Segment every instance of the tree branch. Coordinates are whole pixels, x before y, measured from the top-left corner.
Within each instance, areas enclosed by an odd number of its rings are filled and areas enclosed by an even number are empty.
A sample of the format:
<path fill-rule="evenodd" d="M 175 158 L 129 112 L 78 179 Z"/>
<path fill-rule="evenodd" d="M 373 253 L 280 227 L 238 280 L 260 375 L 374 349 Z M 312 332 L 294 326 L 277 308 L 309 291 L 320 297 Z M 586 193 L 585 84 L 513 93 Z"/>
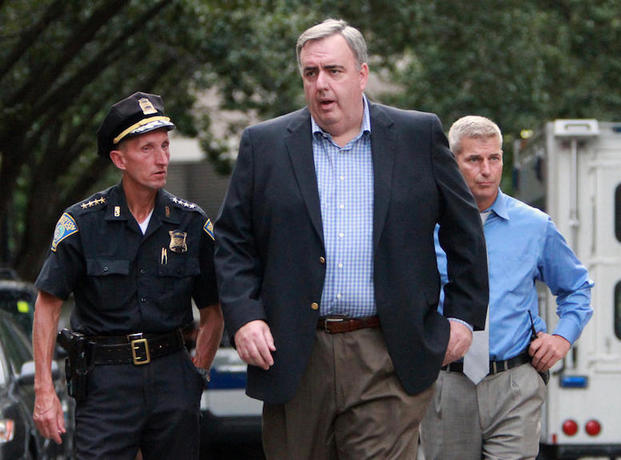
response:
<path fill-rule="evenodd" d="M 8 55 L 0 67 L 0 82 L 7 75 L 9 71 L 19 60 L 49 25 L 63 13 L 66 2 L 63 0 L 57 0 L 50 4 L 41 17 L 39 21 L 21 34 L 21 38 Z M 2 6 L 2 2 L 0 2 L 0 9 Z"/>

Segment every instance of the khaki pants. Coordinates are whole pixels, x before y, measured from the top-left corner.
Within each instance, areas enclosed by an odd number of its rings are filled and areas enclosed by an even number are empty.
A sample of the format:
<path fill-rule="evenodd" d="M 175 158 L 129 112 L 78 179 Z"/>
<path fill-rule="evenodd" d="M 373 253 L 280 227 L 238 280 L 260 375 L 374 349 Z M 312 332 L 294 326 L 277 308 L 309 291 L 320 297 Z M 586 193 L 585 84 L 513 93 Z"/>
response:
<path fill-rule="evenodd" d="M 319 331 L 309 364 L 294 398 L 286 404 L 278 405 L 265 404 L 263 411 L 263 435 L 264 449 L 268 460 L 397 459 L 417 459 L 418 427 L 433 393 L 433 386 L 414 396 L 406 394 L 397 378 L 380 329 L 369 328 L 341 334 L 329 334 Z"/>
<path fill-rule="evenodd" d="M 511 369 L 488 376 L 476 386 L 462 373 L 441 371 L 436 384 L 436 391 L 421 426 L 421 444 L 426 460 L 445 460 L 449 459 L 472 460 L 480 460 L 535 459 L 538 452 L 541 427 L 541 410 L 545 393 L 545 384 L 535 369 L 528 363 Z"/>

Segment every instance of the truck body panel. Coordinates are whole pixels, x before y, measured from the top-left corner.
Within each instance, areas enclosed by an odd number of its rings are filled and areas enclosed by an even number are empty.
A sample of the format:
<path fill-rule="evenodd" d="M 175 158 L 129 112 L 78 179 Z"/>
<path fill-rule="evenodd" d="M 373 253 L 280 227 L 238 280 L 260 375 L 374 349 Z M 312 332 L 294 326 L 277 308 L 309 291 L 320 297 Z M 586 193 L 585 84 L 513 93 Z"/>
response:
<path fill-rule="evenodd" d="M 621 327 L 621 179 L 621 123 L 601 122 L 594 120 L 558 120 L 546 124 L 543 131 L 529 140 L 516 142 L 514 158 L 514 193 L 517 198 L 541 209 L 550 215 L 595 282 L 592 292 L 593 317 L 565 359 L 553 366 L 544 407 L 542 430 L 542 451 L 557 453 L 546 458 L 576 458 L 581 454 L 613 456 L 621 454 Z M 555 297 L 545 287 L 539 286 L 541 315 L 545 320 L 550 333 L 557 322 Z M 577 432 L 571 436 L 563 431 L 563 424 L 570 419 L 577 423 Z M 602 429 L 595 435 L 588 434 L 586 427 L 591 420 L 598 422 Z"/>

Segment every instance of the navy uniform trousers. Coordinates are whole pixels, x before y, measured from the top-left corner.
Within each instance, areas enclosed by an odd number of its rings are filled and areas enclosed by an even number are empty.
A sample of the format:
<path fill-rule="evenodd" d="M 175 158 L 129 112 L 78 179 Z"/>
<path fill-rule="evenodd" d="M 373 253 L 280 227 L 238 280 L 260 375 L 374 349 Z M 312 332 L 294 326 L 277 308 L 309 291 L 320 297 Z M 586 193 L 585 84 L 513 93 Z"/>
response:
<path fill-rule="evenodd" d="M 77 455 L 79 459 L 133 460 L 140 448 L 144 459 L 199 459 L 199 440 L 200 395 L 204 386 L 204 380 L 192 363 L 185 349 L 153 360 L 148 364 L 137 366 L 133 364 L 96 365 L 89 374 L 86 400 L 78 403 L 76 409 L 76 437 Z"/>

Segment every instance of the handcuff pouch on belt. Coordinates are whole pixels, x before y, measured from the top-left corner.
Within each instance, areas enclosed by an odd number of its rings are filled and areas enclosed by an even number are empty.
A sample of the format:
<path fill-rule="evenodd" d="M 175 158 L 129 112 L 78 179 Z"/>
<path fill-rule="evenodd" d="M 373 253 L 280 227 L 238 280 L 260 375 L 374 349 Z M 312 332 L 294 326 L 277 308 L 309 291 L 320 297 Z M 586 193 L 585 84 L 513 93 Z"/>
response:
<path fill-rule="evenodd" d="M 77 401 L 82 401 L 86 399 L 87 391 L 87 383 L 89 368 L 89 342 L 86 336 L 80 333 L 71 331 L 65 328 L 58 332 L 57 341 L 60 346 L 67 352 L 67 357 L 65 360 L 65 370 L 68 394 L 73 397 Z"/>

